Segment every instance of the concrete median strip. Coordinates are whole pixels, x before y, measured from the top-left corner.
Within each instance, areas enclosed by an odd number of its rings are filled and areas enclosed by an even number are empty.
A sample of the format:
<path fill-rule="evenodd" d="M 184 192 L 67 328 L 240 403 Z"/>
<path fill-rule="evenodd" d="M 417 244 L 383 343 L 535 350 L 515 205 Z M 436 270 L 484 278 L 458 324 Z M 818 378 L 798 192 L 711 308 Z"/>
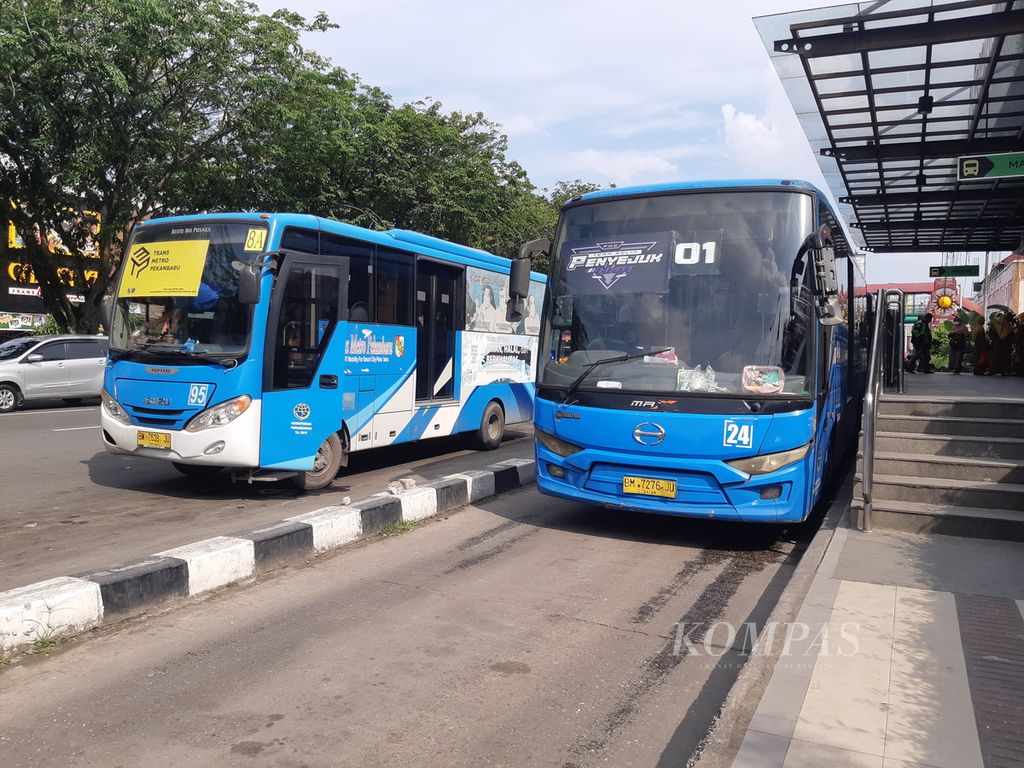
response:
<path fill-rule="evenodd" d="M 480 470 L 472 470 L 420 484 L 407 480 L 389 485 L 389 490 L 358 502 L 324 508 L 230 536 L 219 536 L 161 552 L 139 561 L 87 573 L 56 578 L 0 593 L 0 650 L 5 651 L 32 644 L 39 639 L 69 635 L 158 605 L 168 600 L 197 595 L 248 579 L 284 564 L 304 561 L 378 532 L 397 523 L 419 521 L 535 482 L 534 461 L 526 459 L 509 459 Z"/>

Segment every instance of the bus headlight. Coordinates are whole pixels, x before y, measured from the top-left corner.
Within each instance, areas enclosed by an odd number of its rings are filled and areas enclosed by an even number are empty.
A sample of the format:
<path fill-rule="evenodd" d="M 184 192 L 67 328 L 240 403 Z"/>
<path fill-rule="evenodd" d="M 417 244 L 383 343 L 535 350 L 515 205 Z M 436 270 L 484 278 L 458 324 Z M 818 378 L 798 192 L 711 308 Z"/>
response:
<path fill-rule="evenodd" d="M 226 425 L 246 411 L 252 403 L 252 398 L 247 395 L 242 395 L 209 408 L 192 418 L 185 427 L 185 431 L 192 433 L 215 427 Z"/>
<path fill-rule="evenodd" d="M 120 423 L 126 425 L 131 425 L 130 418 L 116 400 L 104 389 L 101 393 L 101 404 L 103 409 L 111 418 Z"/>
<path fill-rule="evenodd" d="M 733 467 L 750 475 L 757 475 L 770 473 L 801 460 L 807 455 L 810 445 L 808 444 L 798 448 L 786 451 L 724 462 Z"/>
<path fill-rule="evenodd" d="M 537 440 L 546 448 L 550 451 L 560 456 L 566 457 L 581 451 L 581 447 L 558 438 L 552 435 L 535 428 L 535 435 Z"/>

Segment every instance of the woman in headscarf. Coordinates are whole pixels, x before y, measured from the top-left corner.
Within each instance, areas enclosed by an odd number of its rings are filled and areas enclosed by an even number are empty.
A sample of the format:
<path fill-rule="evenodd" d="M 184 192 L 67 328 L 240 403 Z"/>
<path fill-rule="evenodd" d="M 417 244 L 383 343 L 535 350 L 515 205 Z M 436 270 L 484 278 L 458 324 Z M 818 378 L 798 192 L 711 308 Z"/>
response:
<path fill-rule="evenodd" d="M 990 353 L 990 345 L 985 332 L 984 321 L 980 315 L 973 318 L 971 325 L 971 337 L 974 349 L 973 352 L 973 371 L 975 375 L 984 375 L 988 373 Z"/>
<path fill-rule="evenodd" d="M 1017 315 L 1014 331 L 1015 354 L 1014 361 L 1014 375 L 1019 376 L 1024 376 L 1024 312 Z"/>
<path fill-rule="evenodd" d="M 1005 313 L 1000 312 L 993 315 L 990 321 L 989 331 L 992 353 L 991 374 L 1005 376 L 1010 374 L 1010 367 L 1012 348 L 1012 329 L 1010 325 L 1009 318 Z"/>

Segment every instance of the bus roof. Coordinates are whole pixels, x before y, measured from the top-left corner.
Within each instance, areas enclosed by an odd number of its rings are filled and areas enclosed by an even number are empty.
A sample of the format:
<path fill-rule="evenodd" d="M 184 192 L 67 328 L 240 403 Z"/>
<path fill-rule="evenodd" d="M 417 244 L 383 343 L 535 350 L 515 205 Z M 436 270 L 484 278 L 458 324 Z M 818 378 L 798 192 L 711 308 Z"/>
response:
<path fill-rule="evenodd" d="M 576 199 L 570 200 L 567 205 L 589 200 L 671 192 L 678 191 L 747 188 L 759 188 L 800 189 L 815 193 L 817 197 L 827 203 L 828 199 L 821 190 L 811 183 L 802 180 L 780 179 L 737 179 L 732 180 L 717 180 L 674 182 L 608 189 L 587 193 Z"/>
<path fill-rule="evenodd" d="M 380 245 L 415 252 L 423 255 L 446 259 L 465 265 L 475 266 L 507 272 L 510 267 L 510 260 L 484 251 L 409 230 L 394 229 L 381 232 L 330 219 L 306 214 L 248 212 L 186 215 L 153 219 L 138 223 L 139 227 L 170 224 L 198 219 L 272 221 L 282 226 L 299 226 L 358 239 Z M 547 277 L 540 273 L 533 272 L 530 279 L 540 282 L 547 282 Z"/>

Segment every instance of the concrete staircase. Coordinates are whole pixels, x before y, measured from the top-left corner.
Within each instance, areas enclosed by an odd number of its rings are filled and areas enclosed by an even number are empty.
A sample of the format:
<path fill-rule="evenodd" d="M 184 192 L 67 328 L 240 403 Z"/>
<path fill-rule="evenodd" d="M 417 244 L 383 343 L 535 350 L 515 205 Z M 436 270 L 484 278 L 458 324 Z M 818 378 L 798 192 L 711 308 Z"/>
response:
<path fill-rule="evenodd" d="M 880 398 L 875 450 L 873 528 L 1024 541 L 1024 401 L 912 397 L 885 394 Z M 858 458 L 853 506 L 863 512 L 861 481 L 863 469 L 862 443 Z"/>

